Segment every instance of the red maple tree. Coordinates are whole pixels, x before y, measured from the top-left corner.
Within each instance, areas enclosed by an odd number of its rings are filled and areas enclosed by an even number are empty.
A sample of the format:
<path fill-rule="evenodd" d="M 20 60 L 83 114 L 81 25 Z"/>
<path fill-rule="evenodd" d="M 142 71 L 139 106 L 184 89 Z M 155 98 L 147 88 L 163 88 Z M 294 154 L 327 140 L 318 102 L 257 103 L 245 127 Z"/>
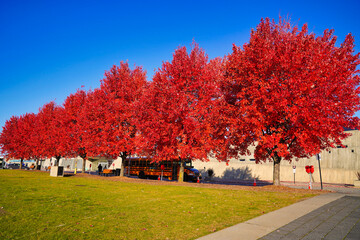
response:
<path fill-rule="evenodd" d="M 18 121 L 18 117 L 16 116 L 12 116 L 8 121 L 7 119 L 0 135 L 0 141 L 1 153 L 7 158 L 11 158 L 14 147 L 13 146 L 13 140 L 12 136 L 14 136 L 15 128 L 15 126 Z"/>
<path fill-rule="evenodd" d="M 185 47 L 180 47 L 174 53 L 172 62 L 164 62 L 162 68 L 157 71 L 150 86 L 139 103 L 138 112 L 138 126 L 140 130 L 140 137 L 138 143 L 139 148 L 151 156 L 154 161 L 169 160 L 181 162 L 180 168 L 179 181 L 183 181 L 184 163 L 184 159 L 194 159 L 207 160 L 213 145 L 210 143 L 211 138 L 212 126 L 210 121 L 207 121 L 211 111 L 211 104 L 217 93 L 216 81 L 220 74 L 220 61 L 218 60 L 209 63 L 207 55 L 195 44 L 189 55 Z"/>
<path fill-rule="evenodd" d="M 34 154 L 34 143 L 32 140 L 36 133 L 35 134 L 34 128 L 36 121 L 35 122 L 36 115 L 32 113 L 28 113 L 19 117 L 15 116 L 11 117 L 10 120 L 6 121 L 0 136 L 0 144 L 2 153 L 9 159 L 14 158 L 20 159 L 20 169 L 22 169 L 23 161 L 24 160 L 33 158 Z"/>
<path fill-rule="evenodd" d="M 65 129 L 64 141 L 61 143 L 66 154 L 66 156 L 72 157 L 76 157 L 80 156 L 83 160 L 82 170 L 84 173 L 85 169 L 87 156 L 87 152 L 85 140 L 86 128 L 87 122 L 85 114 L 85 106 L 87 94 L 84 90 L 78 90 L 77 92 L 68 96 L 63 104 L 64 108 L 64 115 L 62 118 L 63 123 L 62 124 Z"/>
<path fill-rule="evenodd" d="M 251 144 L 256 143 L 255 156 L 257 162 L 261 161 L 272 160 L 274 164 L 273 180 L 275 185 L 280 185 L 280 163 L 282 159 L 290 161 L 295 158 L 309 157 L 327 148 L 333 147 L 349 135 L 343 132 L 343 127 L 355 127 L 359 125 L 359 119 L 354 117 L 354 113 L 360 109 L 359 84 L 359 79 L 357 67 L 359 63 L 359 53 L 354 55 L 354 40 L 351 34 L 347 35 L 343 43 L 338 47 L 332 30 L 325 30 L 322 36 L 317 36 L 313 33 L 308 33 L 307 24 L 300 29 L 291 26 L 289 22 L 282 19 L 277 24 L 269 19 L 262 20 L 255 30 L 252 30 L 249 43 L 244 44 L 243 49 L 234 45 L 232 54 L 228 56 L 225 69 L 225 76 L 221 86 L 226 101 L 225 114 L 228 124 L 228 146 L 234 146 L 231 151 L 233 158 Z"/>
<path fill-rule="evenodd" d="M 63 125 L 62 119 L 64 115 L 64 108 L 55 104 L 53 101 L 44 105 L 39 111 L 37 115 L 38 119 L 40 139 L 41 143 L 40 150 L 40 155 L 44 157 L 50 158 L 55 157 L 56 159 L 55 166 L 57 166 L 61 157 L 66 156 L 66 152 L 63 144 L 66 139 L 66 129 Z"/>
<path fill-rule="evenodd" d="M 31 114 L 27 114 L 26 121 L 26 138 L 24 138 L 24 140 L 29 147 L 30 153 L 30 158 L 34 160 L 35 160 L 35 169 L 37 169 L 38 164 L 42 157 L 41 154 L 41 148 L 42 144 L 41 139 L 38 116 L 37 114 L 29 113 Z"/>
<path fill-rule="evenodd" d="M 106 114 L 105 109 L 105 102 L 103 99 L 103 92 L 99 89 L 97 89 L 88 91 L 85 99 L 84 108 L 82 112 L 81 121 L 85 124 L 81 124 L 83 128 L 83 142 L 88 156 L 98 156 L 102 155 L 104 148 L 104 144 L 105 144 L 102 140 L 103 126 L 105 119 Z"/>
<path fill-rule="evenodd" d="M 94 156 L 105 156 L 115 159 L 121 156 L 122 162 L 120 175 L 123 176 L 124 172 L 124 161 L 130 154 L 136 151 L 135 139 L 136 131 L 134 111 L 135 104 L 143 93 L 144 88 L 147 84 L 146 77 L 146 72 L 140 67 L 136 67 L 132 70 L 127 63 L 121 62 L 119 66 L 113 66 L 110 70 L 105 73 L 105 77 L 101 82 L 100 88 L 90 93 L 86 103 L 87 133 L 86 137 L 87 149 Z"/>

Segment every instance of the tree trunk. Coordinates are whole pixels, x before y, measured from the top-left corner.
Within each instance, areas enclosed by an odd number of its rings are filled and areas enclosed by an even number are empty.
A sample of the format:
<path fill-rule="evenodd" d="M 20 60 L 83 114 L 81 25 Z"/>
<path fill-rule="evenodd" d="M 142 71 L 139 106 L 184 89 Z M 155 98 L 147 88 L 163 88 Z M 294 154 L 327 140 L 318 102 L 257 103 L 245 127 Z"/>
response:
<path fill-rule="evenodd" d="M 54 166 L 59 166 L 59 163 L 61 156 L 56 156 L 55 159 L 56 157 L 56 162 L 55 160 Z"/>
<path fill-rule="evenodd" d="M 280 186 L 280 167 L 281 157 L 280 157 L 276 154 L 274 158 L 273 159 L 274 163 L 273 170 L 273 184 L 276 186 Z"/>
<path fill-rule="evenodd" d="M 124 177 L 125 166 L 125 162 L 127 157 L 127 155 L 128 154 L 124 153 L 120 155 L 121 159 L 121 164 L 120 177 Z"/>
<path fill-rule="evenodd" d="M 82 163 L 82 173 L 85 173 L 86 165 L 86 159 L 84 158 L 82 158 L 83 162 Z"/>
<path fill-rule="evenodd" d="M 39 159 L 36 158 L 35 163 L 35 170 L 39 169 L 38 168 Z"/>
<path fill-rule="evenodd" d="M 180 164 L 179 175 L 178 182 L 183 182 L 184 176 L 184 160 L 180 158 L 180 162 L 181 160 Z"/>
<path fill-rule="evenodd" d="M 20 165 L 19 169 L 22 169 L 23 159 L 22 157 L 20 161 Z"/>
<path fill-rule="evenodd" d="M 85 148 L 81 148 L 79 152 L 81 153 L 79 154 L 83 161 L 82 168 L 82 173 L 85 173 L 86 165 L 86 156 L 87 156 L 85 152 Z"/>

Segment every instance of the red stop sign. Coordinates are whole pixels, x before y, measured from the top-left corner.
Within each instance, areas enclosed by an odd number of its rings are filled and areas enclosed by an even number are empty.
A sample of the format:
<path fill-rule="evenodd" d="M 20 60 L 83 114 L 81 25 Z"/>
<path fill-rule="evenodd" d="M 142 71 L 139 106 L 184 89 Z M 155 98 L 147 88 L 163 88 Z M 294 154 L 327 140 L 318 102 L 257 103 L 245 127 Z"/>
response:
<path fill-rule="evenodd" d="M 161 170 L 164 170 L 165 166 L 163 165 L 161 165 Z"/>
<path fill-rule="evenodd" d="M 314 166 L 312 165 L 309 165 L 305 166 L 306 171 L 308 174 L 313 173 L 314 173 Z"/>

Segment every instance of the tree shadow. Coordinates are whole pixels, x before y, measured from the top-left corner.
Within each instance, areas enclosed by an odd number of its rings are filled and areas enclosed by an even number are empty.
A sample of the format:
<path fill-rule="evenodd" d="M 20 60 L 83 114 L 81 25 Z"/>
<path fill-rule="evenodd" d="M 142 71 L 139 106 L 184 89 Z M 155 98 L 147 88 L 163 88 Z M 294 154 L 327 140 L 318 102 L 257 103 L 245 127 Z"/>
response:
<path fill-rule="evenodd" d="M 254 186 L 256 179 L 256 184 L 257 186 L 261 186 L 272 185 L 272 183 L 268 181 L 264 181 L 260 179 L 259 175 L 257 175 L 253 174 L 251 169 L 248 166 L 241 168 L 236 168 L 226 169 L 221 176 L 215 176 L 211 178 L 210 179 L 205 170 L 200 170 L 200 171 L 204 177 L 204 182 L 216 184 L 238 185 L 250 186 Z"/>
<path fill-rule="evenodd" d="M 218 179 L 238 180 L 254 180 L 254 178 L 258 180 L 259 178 L 259 176 L 253 175 L 251 170 L 250 170 L 248 166 L 247 166 L 243 168 L 235 168 L 227 169 L 224 171 L 223 176 Z"/>
<path fill-rule="evenodd" d="M 75 175 L 72 173 L 64 173 L 63 177 L 72 177 Z"/>

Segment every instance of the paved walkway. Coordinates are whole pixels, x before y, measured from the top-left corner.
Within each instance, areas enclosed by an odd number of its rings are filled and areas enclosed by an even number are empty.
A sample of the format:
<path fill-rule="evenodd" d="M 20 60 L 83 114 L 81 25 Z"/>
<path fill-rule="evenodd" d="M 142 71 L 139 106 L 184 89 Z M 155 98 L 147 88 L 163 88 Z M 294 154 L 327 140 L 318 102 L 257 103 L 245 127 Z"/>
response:
<path fill-rule="evenodd" d="M 286 239 L 336 239 L 353 239 L 360 240 L 360 196 L 345 196 L 343 197 L 315 210 L 308 214 L 307 214 L 261 238 L 263 240 Z"/>
<path fill-rule="evenodd" d="M 261 239 L 265 240 L 284 239 L 352 239 L 360 240 L 360 189 L 335 186 L 332 190 L 338 191 L 335 193 L 323 194 L 294 204 L 289 206 L 236 225 L 211 234 L 198 239 L 201 240 L 214 240 L 222 239 L 226 240 L 245 239 Z"/>

